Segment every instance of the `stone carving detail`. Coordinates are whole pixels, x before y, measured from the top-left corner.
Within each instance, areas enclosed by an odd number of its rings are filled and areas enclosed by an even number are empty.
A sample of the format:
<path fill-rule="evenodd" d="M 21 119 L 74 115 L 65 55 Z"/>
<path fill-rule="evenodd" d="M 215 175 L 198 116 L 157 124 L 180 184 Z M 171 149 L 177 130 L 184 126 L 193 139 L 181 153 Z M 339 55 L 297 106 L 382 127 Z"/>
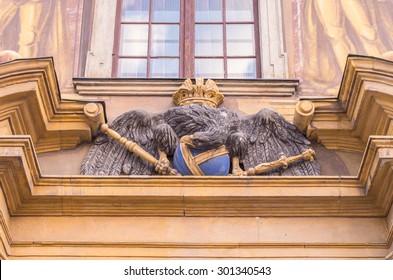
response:
<path fill-rule="evenodd" d="M 192 85 L 191 80 L 187 79 L 179 89 L 173 95 L 173 100 L 175 104 L 184 106 L 175 107 L 162 114 L 155 115 L 141 110 L 130 111 L 120 116 L 109 126 L 105 124 L 101 125 L 95 141 L 82 165 L 81 174 L 86 175 L 152 175 L 156 174 L 175 175 L 179 173 L 183 175 L 228 175 L 231 166 L 231 175 L 319 175 L 319 165 L 314 159 L 315 153 L 310 148 L 310 143 L 293 125 L 288 122 L 278 113 L 266 108 L 256 114 L 242 119 L 234 112 L 226 108 L 215 108 L 224 99 L 213 80 L 209 80 L 203 85 L 203 79 L 197 79 L 196 85 Z M 167 156 L 173 157 L 173 165 Z"/>
<path fill-rule="evenodd" d="M 215 108 L 224 101 L 224 95 L 220 93 L 218 88 L 216 84 L 213 80 L 208 79 L 205 84 L 203 78 L 197 78 L 194 86 L 191 80 L 187 79 L 181 86 L 173 95 L 173 100 L 174 104 L 178 106 L 182 106 L 192 104 L 205 104 Z"/>

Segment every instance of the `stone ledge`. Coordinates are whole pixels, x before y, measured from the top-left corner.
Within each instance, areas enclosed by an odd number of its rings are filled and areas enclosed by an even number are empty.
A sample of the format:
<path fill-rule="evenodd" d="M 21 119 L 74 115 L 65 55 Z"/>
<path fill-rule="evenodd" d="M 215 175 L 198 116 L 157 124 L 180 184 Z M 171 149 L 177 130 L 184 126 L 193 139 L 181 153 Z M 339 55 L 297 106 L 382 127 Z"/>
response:
<path fill-rule="evenodd" d="M 185 79 L 133 79 L 111 78 L 74 78 L 74 86 L 78 94 L 83 95 L 114 96 L 112 95 L 138 96 L 171 96 L 177 90 Z M 243 96 L 266 97 L 289 97 L 295 94 L 299 81 L 292 79 L 281 80 L 261 79 L 256 80 L 220 79 L 214 79 L 218 87 L 223 94 L 227 96 Z"/>
<path fill-rule="evenodd" d="M 7 199 L 7 205 L 12 216 L 47 215 L 98 215 L 127 216 L 286 216 L 343 216 L 366 217 L 387 217 L 393 200 L 393 137 L 371 137 L 359 173 L 358 177 L 319 176 L 311 177 L 204 177 L 118 176 L 99 177 L 87 176 L 46 176 L 41 173 L 30 137 L 20 136 L 0 137 L 0 177 L 3 190 Z"/>

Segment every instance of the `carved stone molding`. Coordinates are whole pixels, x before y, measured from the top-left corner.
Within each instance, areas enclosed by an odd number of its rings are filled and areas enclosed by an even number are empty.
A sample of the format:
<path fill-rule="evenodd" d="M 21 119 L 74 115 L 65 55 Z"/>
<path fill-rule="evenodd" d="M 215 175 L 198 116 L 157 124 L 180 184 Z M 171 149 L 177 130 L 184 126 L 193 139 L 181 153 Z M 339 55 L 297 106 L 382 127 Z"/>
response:
<path fill-rule="evenodd" d="M 46 176 L 40 172 L 38 163 L 30 137 L 22 136 L 0 137 L 0 181 L 6 197 L 10 214 L 14 216 L 35 215 L 64 215 L 161 216 L 319 216 L 386 217 L 393 202 L 393 137 L 371 137 L 358 177 L 345 176 L 273 177 L 219 177 L 199 176 L 187 177 L 147 176 L 108 176 L 104 177 L 90 176 Z"/>
<path fill-rule="evenodd" d="M 41 173 L 31 138 L 26 136 L 2 136 L 0 140 L 0 221 L 1 231 L 0 258 L 39 258 L 166 258 L 170 257 L 187 258 L 250 258 L 388 258 L 393 238 L 393 216 L 392 212 L 393 190 L 393 137 L 370 137 L 358 177 L 250 177 L 246 178 L 214 177 L 139 177 L 47 176 Z"/>
<path fill-rule="evenodd" d="M 133 79 L 111 78 L 106 79 L 102 78 L 74 78 L 74 85 L 78 94 L 83 95 L 89 95 L 112 96 L 120 95 L 129 96 L 171 96 L 179 87 L 184 81 L 184 79 Z M 220 91 L 226 96 L 250 96 L 261 97 L 265 96 L 270 97 L 288 97 L 293 96 L 296 92 L 299 81 L 295 79 L 272 80 L 266 79 L 253 80 L 225 79 L 214 79 Z"/>
<path fill-rule="evenodd" d="M 393 135 L 393 62 L 373 57 L 354 55 L 350 55 L 347 61 L 340 90 L 337 98 L 324 99 L 306 98 L 302 98 L 312 101 L 316 107 L 314 117 L 309 127 L 307 132 L 311 139 L 315 139 L 329 149 L 349 150 L 359 152 L 363 152 L 369 137 L 373 135 Z"/>
<path fill-rule="evenodd" d="M 0 64 L 0 134 L 30 135 L 35 146 L 36 152 L 43 152 L 74 148 L 83 141 L 91 141 L 91 134 L 90 127 L 85 119 L 84 112 L 85 102 L 67 101 L 61 99 L 52 58 L 38 58 L 36 59 L 20 59 Z"/>

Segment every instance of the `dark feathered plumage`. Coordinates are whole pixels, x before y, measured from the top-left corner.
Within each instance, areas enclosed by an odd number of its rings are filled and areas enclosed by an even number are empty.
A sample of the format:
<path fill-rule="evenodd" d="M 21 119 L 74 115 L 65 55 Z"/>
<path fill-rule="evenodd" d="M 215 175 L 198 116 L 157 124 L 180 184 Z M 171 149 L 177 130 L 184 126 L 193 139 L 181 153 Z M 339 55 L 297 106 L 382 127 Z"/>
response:
<path fill-rule="evenodd" d="M 117 141 L 100 132 L 82 164 L 81 175 L 118 175 L 122 174 L 129 175 L 146 175 L 157 174 L 152 164 L 149 163 L 129 151 Z M 109 127 L 114 130 L 129 140 L 135 142 L 152 155 L 158 159 L 158 148 L 167 153 L 173 153 L 179 143 L 176 135 L 173 131 L 163 120 L 163 115 L 154 115 L 142 110 L 135 110 L 126 113 L 118 117 Z"/>
<path fill-rule="evenodd" d="M 153 128 L 154 143 L 155 142 L 156 144 L 158 149 L 159 149 L 168 155 L 173 155 L 177 146 L 178 146 L 179 142 L 179 140 L 177 136 L 173 130 L 169 125 L 165 123 L 162 123 Z"/>
<path fill-rule="evenodd" d="M 247 152 L 248 144 L 247 138 L 245 134 L 242 132 L 236 132 L 230 134 L 227 139 L 226 145 L 228 149 L 230 157 L 234 157 L 235 156 L 239 157 L 240 160 L 243 160 Z"/>
<path fill-rule="evenodd" d="M 187 135 L 193 135 L 193 144 L 198 149 L 213 149 L 225 144 L 229 135 L 237 131 L 240 123 L 237 114 L 225 108 L 215 109 L 205 105 L 199 105 L 194 104 L 186 106 L 173 108 L 166 112 L 164 116 L 165 121 L 172 127 L 176 134 L 180 137 Z"/>
<path fill-rule="evenodd" d="M 248 138 L 248 147 L 242 161 L 245 169 L 251 168 L 255 167 L 256 163 L 269 162 L 277 160 L 283 155 L 287 157 L 298 155 L 310 148 L 309 146 L 311 143 L 298 131 L 296 127 L 288 122 L 278 113 L 269 109 L 264 109 L 252 116 L 242 120 L 241 129 Z M 300 161 L 290 165 L 288 169 L 281 169 L 270 171 L 267 175 L 319 175 L 320 171 L 317 161 L 312 162 Z"/>
<path fill-rule="evenodd" d="M 173 154 L 180 138 L 187 135 L 193 135 L 192 144 L 199 149 L 213 149 L 226 144 L 231 157 L 237 156 L 243 164 L 246 170 L 252 168 L 261 163 L 278 160 L 283 155 L 288 157 L 300 154 L 309 148 L 310 142 L 279 114 L 269 109 L 264 109 L 252 116 L 242 119 L 234 112 L 226 108 L 212 108 L 205 105 L 191 105 L 172 108 L 162 115 L 154 116 L 143 111 L 131 111 L 122 115 L 114 121 L 110 127 L 123 136 L 137 143 L 157 158 L 157 150 L 159 149 L 170 155 Z M 133 174 L 156 174 L 152 166 L 127 150 L 115 141 L 100 133 L 82 165 L 82 174 L 97 175 Z M 300 162 L 291 164 L 287 170 L 275 170 L 266 175 L 318 175 L 320 170 L 317 162 Z"/>

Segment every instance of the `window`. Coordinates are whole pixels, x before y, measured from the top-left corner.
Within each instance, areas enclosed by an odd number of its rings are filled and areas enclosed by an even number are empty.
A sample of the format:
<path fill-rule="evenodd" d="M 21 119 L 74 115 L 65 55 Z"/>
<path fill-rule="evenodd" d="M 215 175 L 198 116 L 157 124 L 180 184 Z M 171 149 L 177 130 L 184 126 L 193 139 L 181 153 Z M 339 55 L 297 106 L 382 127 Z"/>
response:
<path fill-rule="evenodd" d="M 259 37 L 258 30 L 257 1 L 251 0 L 120 0 L 118 6 L 113 65 L 113 76 L 118 77 L 143 78 L 149 77 L 156 78 L 197 77 L 216 78 L 255 78 L 260 77 Z"/>

